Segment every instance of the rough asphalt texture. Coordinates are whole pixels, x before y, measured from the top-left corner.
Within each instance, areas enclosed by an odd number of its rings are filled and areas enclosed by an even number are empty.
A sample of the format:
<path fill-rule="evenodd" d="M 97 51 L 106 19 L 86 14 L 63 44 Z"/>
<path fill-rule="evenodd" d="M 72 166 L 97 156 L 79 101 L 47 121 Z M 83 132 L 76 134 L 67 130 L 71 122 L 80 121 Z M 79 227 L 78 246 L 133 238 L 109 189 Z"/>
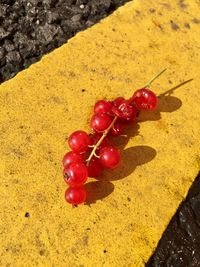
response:
<path fill-rule="evenodd" d="M 192 186 L 185 201 L 181 204 L 175 215 L 172 219 L 163 236 L 159 243 L 157 248 L 154 254 L 149 261 L 146 266 L 149 267 L 200 267 L 200 174 L 199 174 Z"/>
<path fill-rule="evenodd" d="M 0 3 L 0 83 L 12 77 L 20 71 L 26 68 L 31 64 L 39 60 L 41 56 L 66 42 L 70 38 L 78 32 L 91 26 L 101 19 L 105 17 L 119 7 L 130 0 L 46 0 L 1 0 Z"/>
<path fill-rule="evenodd" d="M 32 0 L 0 0 L 0 83 L 11 78 L 17 73 L 40 59 L 42 55 L 51 51 L 64 43 L 78 32 L 91 26 L 104 17 L 129 0 Z M 185 202 L 182 204 L 167 228 L 154 254 L 146 265 L 150 267 L 200 267 L 200 176 L 198 176 Z"/>

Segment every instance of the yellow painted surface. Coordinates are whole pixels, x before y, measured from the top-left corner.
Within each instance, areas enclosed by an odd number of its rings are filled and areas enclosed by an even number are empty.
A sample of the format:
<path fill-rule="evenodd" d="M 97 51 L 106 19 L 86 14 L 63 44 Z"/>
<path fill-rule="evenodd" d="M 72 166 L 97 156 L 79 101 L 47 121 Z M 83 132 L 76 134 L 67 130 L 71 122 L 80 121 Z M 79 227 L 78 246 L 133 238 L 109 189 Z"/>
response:
<path fill-rule="evenodd" d="M 200 100 L 199 83 L 200 42 L 199 1 L 190 0 L 181 4 L 173 0 L 159 1 L 147 0 L 134 0 L 92 28 L 79 34 L 65 45 L 44 57 L 41 61 L 0 86 L 0 178 L 0 231 L 0 266 L 28 267 L 33 266 L 85 267 L 96 266 L 143 266 L 152 253 L 163 232 L 178 206 L 185 196 L 199 169 L 200 163 L 200 125 L 199 106 Z M 153 84 L 152 89 L 160 94 L 192 77 L 192 81 L 176 89 L 171 96 L 161 96 L 158 110 L 149 114 L 143 114 L 138 125 L 128 131 L 129 138 L 121 137 L 114 141 L 122 151 L 123 164 L 116 171 L 104 173 L 107 182 L 90 180 L 87 188 L 93 193 L 91 206 L 83 205 L 75 209 L 66 204 L 63 196 L 66 186 L 62 178 L 61 160 L 67 149 L 65 139 L 71 132 L 77 129 L 89 130 L 88 121 L 92 107 L 97 99 L 114 97 L 120 95 L 128 97 L 164 66 L 169 70 Z M 30 218 L 25 217 L 26 212 L 30 212 Z"/>

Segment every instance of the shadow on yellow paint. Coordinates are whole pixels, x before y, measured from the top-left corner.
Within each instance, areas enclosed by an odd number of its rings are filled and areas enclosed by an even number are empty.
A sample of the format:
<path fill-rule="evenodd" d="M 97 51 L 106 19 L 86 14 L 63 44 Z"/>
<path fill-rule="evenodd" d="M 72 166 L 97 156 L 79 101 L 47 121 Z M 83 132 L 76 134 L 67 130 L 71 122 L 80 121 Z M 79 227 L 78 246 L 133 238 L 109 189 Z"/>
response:
<path fill-rule="evenodd" d="M 100 200 L 106 197 L 112 193 L 114 189 L 114 185 L 111 182 L 107 181 L 92 181 L 94 182 L 90 182 L 85 185 L 85 189 L 87 190 L 87 196 L 86 205 L 94 204 L 97 200 Z"/>
<path fill-rule="evenodd" d="M 108 181 L 114 181 L 119 180 L 125 178 L 134 172 L 135 168 L 139 166 L 147 163 L 151 161 L 156 155 L 156 150 L 153 148 L 149 146 L 134 146 L 121 151 L 121 155 L 122 161 L 119 167 L 116 169 L 112 171 L 106 171 L 103 178 Z"/>

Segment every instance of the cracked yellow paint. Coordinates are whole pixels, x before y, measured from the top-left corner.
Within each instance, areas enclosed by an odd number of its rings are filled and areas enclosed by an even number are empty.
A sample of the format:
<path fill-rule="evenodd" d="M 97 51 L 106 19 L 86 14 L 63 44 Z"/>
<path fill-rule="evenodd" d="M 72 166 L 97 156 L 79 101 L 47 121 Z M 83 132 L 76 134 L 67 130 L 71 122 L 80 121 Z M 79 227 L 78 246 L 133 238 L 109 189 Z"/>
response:
<path fill-rule="evenodd" d="M 200 121 L 199 112 L 200 94 L 199 90 L 200 78 L 199 74 L 200 48 L 199 38 L 200 34 L 199 13 L 200 5 L 198 1 L 181 1 L 167 0 L 163 3 L 151 0 L 134 0 L 95 26 L 79 34 L 65 45 L 44 57 L 41 61 L 0 86 L 0 140 L 1 144 L 0 159 L 0 215 L 0 245 L 1 249 L 0 266 L 65 266 L 74 267 L 88 266 L 143 266 L 155 248 L 163 232 L 178 206 L 185 196 L 199 169 L 200 141 Z M 122 151 L 123 163 L 117 170 L 103 174 L 107 181 L 101 182 L 89 181 L 87 187 L 91 194 L 91 206 L 83 205 L 75 209 L 66 204 L 63 196 L 66 187 L 62 178 L 61 158 L 67 149 L 65 138 L 76 129 L 88 130 L 88 121 L 92 107 L 97 99 L 114 97 L 120 95 L 127 97 L 131 95 L 135 89 L 141 86 L 158 71 L 166 66 L 169 70 L 151 86 L 160 96 L 160 103 L 157 111 L 142 114 L 139 124 L 128 130 L 128 138 L 120 137 L 115 142 Z M 190 78 L 194 80 L 176 89 L 169 95 L 163 93 Z"/>

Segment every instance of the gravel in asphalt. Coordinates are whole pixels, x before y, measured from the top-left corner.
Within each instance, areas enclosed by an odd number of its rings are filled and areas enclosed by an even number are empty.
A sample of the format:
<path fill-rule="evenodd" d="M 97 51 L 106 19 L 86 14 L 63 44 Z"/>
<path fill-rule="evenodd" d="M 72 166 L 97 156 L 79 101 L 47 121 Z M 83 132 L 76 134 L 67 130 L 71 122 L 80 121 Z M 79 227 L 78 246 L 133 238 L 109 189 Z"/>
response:
<path fill-rule="evenodd" d="M 117 8 L 127 2 L 129 0 L 44 0 L 2 0 L 0 3 L 0 83 L 13 77 L 20 71 L 26 68 L 41 58 L 45 54 L 60 46 L 73 36 L 78 32 L 87 28 L 93 25 L 97 22 L 111 13 Z"/>

